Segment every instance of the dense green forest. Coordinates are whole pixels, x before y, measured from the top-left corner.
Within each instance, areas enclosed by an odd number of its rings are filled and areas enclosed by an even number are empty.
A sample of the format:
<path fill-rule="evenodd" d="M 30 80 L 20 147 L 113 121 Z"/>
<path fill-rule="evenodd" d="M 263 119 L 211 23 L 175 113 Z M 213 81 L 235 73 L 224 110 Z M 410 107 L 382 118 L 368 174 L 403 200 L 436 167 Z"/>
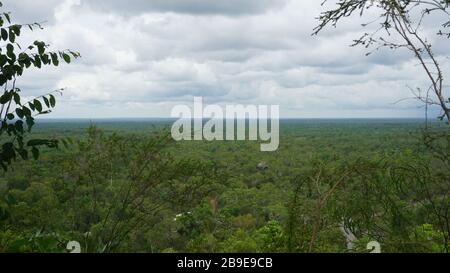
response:
<path fill-rule="evenodd" d="M 0 252 L 65 252 L 68 241 L 79 241 L 83 252 L 359 252 L 367 252 L 367 242 L 378 241 L 383 252 L 448 252 L 450 248 L 449 237 L 449 145 L 446 125 L 433 122 L 425 135 L 423 120 L 282 120 L 280 148 L 276 153 L 261 153 L 257 142 L 173 142 L 167 132 L 171 122 L 167 120 L 72 121 L 41 121 L 35 129 L 33 136 L 66 139 L 67 148 L 43 149 L 39 161 L 16 161 L 8 172 L 0 174 Z"/>

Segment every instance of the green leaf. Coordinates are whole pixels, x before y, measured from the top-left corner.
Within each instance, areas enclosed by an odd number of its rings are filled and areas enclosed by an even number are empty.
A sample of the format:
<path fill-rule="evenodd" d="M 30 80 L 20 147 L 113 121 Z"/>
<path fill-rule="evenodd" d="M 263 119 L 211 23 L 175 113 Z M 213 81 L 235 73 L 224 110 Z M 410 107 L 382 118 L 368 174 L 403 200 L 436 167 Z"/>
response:
<path fill-rule="evenodd" d="M 34 59 L 34 63 L 33 61 L 34 66 L 40 69 L 42 65 L 42 63 L 40 58 L 37 54 Z"/>
<path fill-rule="evenodd" d="M 48 98 L 47 97 L 43 97 L 44 102 L 47 108 L 50 108 L 50 103 Z"/>
<path fill-rule="evenodd" d="M 7 52 L 9 53 L 13 53 L 14 51 L 14 46 L 10 43 L 8 43 L 6 47 L 7 48 Z"/>
<path fill-rule="evenodd" d="M 29 60 L 29 56 L 25 53 L 20 53 L 19 56 L 18 61 L 21 62 L 25 62 Z"/>
<path fill-rule="evenodd" d="M 30 116 L 27 116 L 26 121 L 28 129 L 29 133 L 30 132 L 35 123 L 34 120 L 34 118 Z"/>
<path fill-rule="evenodd" d="M 58 57 L 56 53 L 52 53 L 50 54 L 51 56 L 52 62 L 54 66 L 58 66 L 59 64 L 59 62 Z"/>
<path fill-rule="evenodd" d="M 18 120 L 17 122 L 16 120 L 15 126 L 16 130 L 21 133 L 25 132 L 24 131 L 23 126 L 23 122 L 22 120 Z"/>
<path fill-rule="evenodd" d="M 21 32 L 21 27 L 23 26 L 19 25 L 14 25 L 10 27 L 11 31 L 15 32 L 13 33 L 16 34 L 18 36 L 20 36 Z"/>
<path fill-rule="evenodd" d="M 49 96 L 50 98 L 50 104 L 53 109 L 56 105 L 56 100 L 54 96 L 55 95 L 51 95 Z"/>
<path fill-rule="evenodd" d="M 43 63 L 46 65 L 52 64 L 51 63 L 51 61 L 48 54 L 42 54 L 41 58 Z"/>
<path fill-rule="evenodd" d="M 63 52 L 63 57 L 64 61 L 68 64 L 70 64 L 71 60 L 71 58 L 68 54 L 64 53 Z"/>
<path fill-rule="evenodd" d="M 11 99 L 11 93 L 9 92 L 7 92 L 1 96 L 0 99 L 0 104 L 4 104 L 8 103 Z"/>
<path fill-rule="evenodd" d="M 38 52 L 41 56 L 42 55 L 45 53 L 45 44 L 46 43 L 37 41 L 34 43 L 38 48 Z"/>
<path fill-rule="evenodd" d="M 18 108 L 17 107 L 16 112 L 17 116 L 22 119 L 24 116 L 24 111 L 22 109 Z"/>
<path fill-rule="evenodd" d="M 8 13 L 4 13 L 5 18 L 7 19 L 8 23 L 11 23 L 10 15 Z"/>
<path fill-rule="evenodd" d="M 22 108 L 24 115 L 24 116 L 31 117 L 31 113 L 32 114 L 30 109 L 25 106 L 22 107 Z"/>
<path fill-rule="evenodd" d="M 8 39 L 8 31 L 6 29 L 2 28 L 1 31 L 1 37 L 3 41 L 7 41 Z"/>
<path fill-rule="evenodd" d="M 0 75 L 0 86 L 3 86 L 7 81 L 8 80 L 5 75 L 1 74 Z"/>
<path fill-rule="evenodd" d="M 14 101 L 17 105 L 21 105 L 21 98 L 19 94 L 18 93 L 14 93 Z"/>
<path fill-rule="evenodd" d="M 35 99 L 33 102 L 34 106 L 38 112 L 42 112 L 43 108 L 41 102 L 39 100 Z"/>
<path fill-rule="evenodd" d="M 9 40 L 11 43 L 15 43 L 16 35 L 10 27 L 9 32 Z"/>
<path fill-rule="evenodd" d="M 2 67 L 8 62 L 8 58 L 4 55 L 0 55 L 0 66 Z"/>

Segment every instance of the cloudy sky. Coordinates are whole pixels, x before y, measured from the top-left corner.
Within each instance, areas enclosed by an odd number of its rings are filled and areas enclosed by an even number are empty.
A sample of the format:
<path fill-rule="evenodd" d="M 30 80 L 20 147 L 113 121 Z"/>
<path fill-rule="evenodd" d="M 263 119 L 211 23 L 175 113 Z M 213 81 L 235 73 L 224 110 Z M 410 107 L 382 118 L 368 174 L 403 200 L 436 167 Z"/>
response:
<path fill-rule="evenodd" d="M 23 35 L 21 42 L 26 43 L 35 39 L 43 40 L 51 44 L 53 49 L 72 49 L 80 52 L 83 58 L 70 65 L 29 71 L 18 83 L 27 96 L 42 94 L 57 88 L 67 88 L 52 118 L 69 117 L 95 118 L 114 117 L 169 117 L 173 105 L 193 103 L 193 96 L 203 96 L 206 103 L 223 104 L 279 104 L 282 117 L 315 118 L 382 117 L 423 117 L 423 111 L 414 100 L 395 102 L 412 96 L 408 87 L 427 87 L 418 66 L 407 52 L 381 51 L 366 58 L 364 49 L 348 47 L 362 30 L 358 19 L 347 20 L 336 29 L 327 30 L 318 36 L 310 36 L 317 22 L 315 18 L 323 8 L 317 0 L 68 0 L 3 0 L 5 10 L 10 10 L 16 23 L 44 22 L 45 30 Z M 438 54 L 450 53 L 448 47 L 438 45 Z"/>

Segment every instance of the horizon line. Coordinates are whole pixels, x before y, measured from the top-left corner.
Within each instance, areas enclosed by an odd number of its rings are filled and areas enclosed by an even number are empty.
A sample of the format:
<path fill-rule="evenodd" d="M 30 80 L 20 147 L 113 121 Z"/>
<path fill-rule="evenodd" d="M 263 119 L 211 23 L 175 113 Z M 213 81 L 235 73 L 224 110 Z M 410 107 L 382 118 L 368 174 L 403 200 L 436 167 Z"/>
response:
<path fill-rule="evenodd" d="M 131 119 L 140 120 L 155 120 L 159 119 L 172 120 L 178 120 L 181 118 L 167 117 L 95 117 L 97 118 L 86 117 L 36 117 L 36 120 L 133 120 Z M 363 120 L 384 119 L 388 120 L 397 119 L 422 120 L 427 120 L 423 117 L 280 117 L 279 120 Z M 432 118 L 428 118 L 429 121 L 436 120 L 438 121 L 438 118 L 434 119 Z M 208 120 L 211 118 L 205 118 L 204 116 L 203 120 Z M 198 118 L 186 118 L 189 119 L 200 119 Z M 225 117 L 224 120 L 228 120 Z M 247 121 L 249 118 L 246 118 Z"/>

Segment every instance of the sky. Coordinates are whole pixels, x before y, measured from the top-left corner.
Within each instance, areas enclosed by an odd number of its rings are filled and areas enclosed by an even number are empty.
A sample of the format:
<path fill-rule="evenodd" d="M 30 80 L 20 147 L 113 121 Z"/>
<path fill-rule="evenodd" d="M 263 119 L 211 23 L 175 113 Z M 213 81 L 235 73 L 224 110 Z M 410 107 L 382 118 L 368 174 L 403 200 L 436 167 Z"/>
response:
<path fill-rule="evenodd" d="M 49 118 L 91 118 L 169 117 L 173 106 L 181 104 L 193 105 L 193 96 L 203 97 L 205 104 L 233 104 L 280 105 L 281 118 L 372 118 L 399 117 L 412 118 L 424 116 L 424 110 L 418 102 L 412 99 L 410 88 L 428 87 L 426 79 L 410 52 L 382 50 L 365 57 L 367 50 L 348 46 L 364 32 L 359 18 L 346 19 L 336 29 L 330 28 L 316 36 L 310 35 L 317 24 L 317 16 L 325 9 L 318 0 L 70 0 L 3 0 L 3 10 L 11 12 L 15 23 L 42 22 L 45 29 L 22 34 L 20 43 L 27 44 L 37 39 L 49 43 L 52 49 L 70 49 L 82 53 L 82 58 L 69 65 L 28 70 L 18 83 L 24 96 L 37 96 L 58 88 L 65 88 L 63 96 L 59 98 L 56 110 Z M 437 54 L 444 55 L 450 53 L 450 48 L 436 40 Z M 450 65 L 443 63 L 444 69 L 448 69 Z"/>

